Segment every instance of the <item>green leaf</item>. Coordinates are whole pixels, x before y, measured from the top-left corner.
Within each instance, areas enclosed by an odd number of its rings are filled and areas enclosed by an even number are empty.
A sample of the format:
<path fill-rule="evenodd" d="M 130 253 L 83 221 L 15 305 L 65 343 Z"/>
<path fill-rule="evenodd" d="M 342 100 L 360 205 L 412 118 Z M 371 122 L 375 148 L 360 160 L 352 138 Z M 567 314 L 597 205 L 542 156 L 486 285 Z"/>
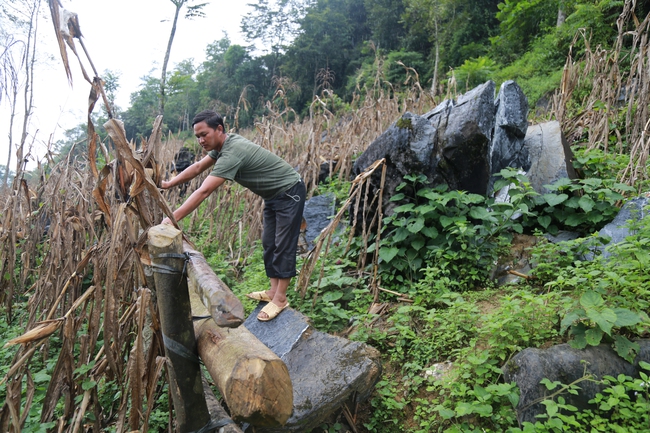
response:
<path fill-rule="evenodd" d="M 615 341 L 613 346 L 617 354 L 629 362 L 633 363 L 639 350 L 640 350 L 640 346 L 638 343 L 632 342 L 625 337 L 621 335 L 616 335 L 614 338 Z"/>
<path fill-rule="evenodd" d="M 33 379 L 35 383 L 39 383 L 48 382 L 51 380 L 51 376 L 44 370 L 42 370 L 34 374 Z"/>
<path fill-rule="evenodd" d="M 399 253 L 399 248 L 395 247 L 382 247 L 381 249 L 380 247 L 379 255 L 382 260 L 386 262 L 391 262 L 395 256 Z"/>
<path fill-rule="evenodd" d="M 410 203 L 399 206 L 398 206 L 392 210 L 396 213 L 400 213 L 411 212 L 413 209 L 415 205 L 411 203 Z"/>
<path fill-rule="evenodd" d="M 560 333 L 564 333 L 566 329 L 570 326 L 575 322 L 579 320 L 585 316 L 585 311 L 581 309 L 577 309 L 571 311 L 565 315 L 561 322 Z"/>
<path fill-rule="evenodd" d="M 543 195 L 543 197 L 546 202 L 549 206 L 556 206 L 562 203 L 568 199 L 568 195 L 566 194 L 556 194 L 548 193 Z"/>
<path fill-rule="evenodd" d="M 456 218 L 446 216 L 442 215 L 439 220 L 443 228 L 445 228 L 454 223 L 455 219 Z"/>
<path fill-rule="evenodd" d="M 420 233 L 428 238 L 433 239 L 435 239 L 438 235 L 439 234 L 438 230 L 434 227 L 424 227 L 420 232 Z"/>
<path fill-rule="evenodd" d="M 436 405 L 435 409 L 443 419 L 450 419 L 456 416 L 456 412 L 441 405 Z"/>
<path fill-rule="evenodd" d="M 629 310 L 624 308 L 617 308 L 613 310 L 616 315 L 616 321 L 614 322 L 614 326 L 621 327 L 632 326 L 637 324 L 641 322 L 640 315 Z"/>
<path fill-rule="evenodd" d="M 543 216 L 539 216 L 537 219 L 539 224 L 545 229 L 547 229 L 552 220 L 550 216 L 545 215 Z"/>
<path fill-rule="evenodd" d="M 591 210 L 593 209 L 594 205 L 594 201 L 588 196 L 582 196 L 579 200 L 579 205 L 582 210 L 587 213 L 592 211 Z"/>
<path fill-rule="evenodd" d="M 571 334 L 575 338 L 569 342 L 570 346 L 576 349 L 583 349 L 587 346 L 587 342 L 585 336 L 586 331 L 586 327 L 581 323 L 571 326 Z"/>
<path fill-rule="evenodd" d="M 82 383 L 82 389 L 85 391 L 89 390 L 95 387 L 97 384 L 95 381 L 91 380 L 87 380 Z"/>
<path fill-rule="evenodd" d="M 602 339 L 603 333 L 601 329 L 599 328 L 591 328 L 593 329 L 588 329 L 585 333 L 585 337 L 587 344 L 591 346 L 595 346 L 599 345 Z"/>
<path fill-rule="evenodd" d="M 586 309 L 584 310 L 594 309 L 603 306 L 604 302 L 600 294 L 592 290 L 588 290 L 581 296 L 580 301 L 580 305 Z"/>
<path fill-rule="evenodd" d="M 546 411 L 549 417 L 551 417 L 555 416 L 558 412 L 558 406 L 556 402 L 552 400 L 548 399 L 550 400 L 545 400 L 541 402 L 546 406 Z"/>
<path fill-rule="evenodd" d="M 386 237 L 382 242 L 388 242 L 391 244 L 401 242 L 407 238 L 410 234 L 410 233 L 406 228 L 400 227 L 401 228 L 397 228 L 393 234 Z"/>
<path fill-rule="evenodd" d="M 425 242 L 423 238 L 417 238 L 419 239 L 415 239 L 411 242 L 411 246 L 414 250 L 418 251 L 424 246 Z"/>
<path fill-rule="evenodd" d="M 461 402 L 456 406 L 456 410 L 455 411 L 458 417 L 459 417 L 471 414 L 474 412 L 474 408 L 472 404 L 467 402 Z"/>
<path fill-rule="evenodd" d="M 422 229 L 424 226 L 425 222 L 424 217 L 420 216 L 412 220 L 409 221 L 406 227 L 409 232 L 414 233 L 419 233 Z"/>
<path fill-rule="evenodd" d="M 344 292 L 336 290 L 338 291 L 332 291 L 324 293 L 323 298 L 322 296 L 323 301 L 328 302 L 332 302 L 340 299 L 343 297 L 343 293 Z"/>
<path fill-rule="evenodd" d="M 611 335 L 611 329 L 616 321 L 617 317 L 615 313 L 612 309 L 604 308 L 598 312 L 598 310 L 586 309 L 586 313 L 588 318 L 596 323 L 600 328 L 603 331 L 609 335 Z"/>
<path fill-rule="evenodd" d="M 481 207 L 472 207 L 472 208 L 469 213 L 470 217 L 480 220 L 484 220 L 489 218 L 490 214 L 485 208 Z"/>
<path fill-rule="evenodd" d="M 585 220 L 587 216 L 583 214 L 572 213 L 564 221 L 564 223 L 568 226 L 572 227 L 576 227 L 583 223 Z"/>
<path fill-rule="evenodd" d="M 487 404 L 479 404 L 474 406 L 474 412 L 483 417 L 488 417 L 492 415 L 493 410 L 491 405 Z"/>

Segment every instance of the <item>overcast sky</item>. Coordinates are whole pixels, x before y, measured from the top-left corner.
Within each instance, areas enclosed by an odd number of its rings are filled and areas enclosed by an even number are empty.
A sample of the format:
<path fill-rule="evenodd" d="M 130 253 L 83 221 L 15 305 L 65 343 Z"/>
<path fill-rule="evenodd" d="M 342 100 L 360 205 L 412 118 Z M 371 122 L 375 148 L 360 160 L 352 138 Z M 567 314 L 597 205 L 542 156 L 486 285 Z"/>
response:
<path fill-rule="evenodd" d="M 62 0 L 64 8 L 78 14 L 83 40 L 92 61 L 99 73 L 110 70 L 119 75 L 119 87 L 116 104 L 124 110 L 129 104 L 130 94 L 138 89 L 142 77 L 152 74 L 159 76 L 171 28 L 175 7 L 170 0 Z M 69 87 L 56 45 L 47 2 L 43 0 L 43 10 L 48 18 L 40 21 L 37 47 L 41 49 L 41 58 L 51 57 L 46 61 L 41 61 L 35 72 L 35 110 L 31 121 L 30 134 L 35 135 L 33 156 L 42 160 L 48 140 L 56 141 L 61 138 L 64 131 L 75 126 L 85 119 L 89 86 L 81 75 L 79 63 L 68 49 L 73 77 L 73 88 Z M 188 20 L 183 18 L 179 19 L 167 70 L 171 71 L 177 63 L 185 59 L 193 58 L 196 66 L 205 58 L 205 49 L 208 44 L 222 38 L 225 31 L 232 42 L 244 45 L 245 41 L 240 33 L 241 17 L 252 9 L 247 4 L 256 0 L 201 0 L 209 4 L 203 9 L 207 17 Z M 0 110 L 0 165 L 6 165 L 8 152 L 8 111 L 4 98 Z M 14 136 L 21 133 L 22 120 L 14 124 Z M 15 154 L 11 155 L 10 169 L 15 170 Z M 92 75 L 91 69 L 86 63 L 85 68 Z M 83 51 L 78 44 L 78 52 Z"/>

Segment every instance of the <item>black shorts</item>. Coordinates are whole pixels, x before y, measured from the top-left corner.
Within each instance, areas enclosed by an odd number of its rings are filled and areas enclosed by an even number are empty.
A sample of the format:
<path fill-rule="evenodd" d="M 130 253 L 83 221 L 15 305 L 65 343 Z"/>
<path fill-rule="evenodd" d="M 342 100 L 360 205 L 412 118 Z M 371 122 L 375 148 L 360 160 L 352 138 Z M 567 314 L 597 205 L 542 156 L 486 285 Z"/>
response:
<path fill-rule="evenodd" d="M 269 278 L 290 278 L 296 275 L 296 254 L 306 195 L 306 186 L 302 180 L 286 191 L 273 198 L 264 202 L 262 243 L 264 251 L 263 255 L 266 273 Z"/>

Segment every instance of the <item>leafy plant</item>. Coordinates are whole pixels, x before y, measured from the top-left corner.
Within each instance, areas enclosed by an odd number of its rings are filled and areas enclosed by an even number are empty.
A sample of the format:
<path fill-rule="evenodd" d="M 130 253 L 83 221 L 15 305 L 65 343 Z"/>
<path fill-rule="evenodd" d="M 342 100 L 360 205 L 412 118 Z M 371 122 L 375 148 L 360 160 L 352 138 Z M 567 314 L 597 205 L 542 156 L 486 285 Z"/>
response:
<path fill-rule="evenodd" d="M 617 214 L 619 210 L 618 203 L 624 199 L 623 193 L 635 191 L 631 187 L 613 180 L 605 180 L 597 178 L 574 180 L 563 178 L 550 185 L 545 185 L 551 192 L 535 197 L 534 201 L 538 215 L 534 222 L 540 225 L 551 234 L 555 234 L 561 229 L 569 229 L 585 234 L 589 234 L 598 230 L 611 221 Z"/>
<path fill-rule="evenodd" d="M 642 321 L 640 315 L 626 308 L 612 308 L 607 306 L 601 295 L 595 291 L 589 290 L 580 297 L 579 306 L 566 314 L 561 323 L 561 332 L 565 332 L 568 328 L 570 335 L 574 337 L 570 342 L 571 346 L 577 349 L 583 349 L 588 345 L 595 346 L 599 345 L 605 335 L 614 339 L 614 348 L 618 354 L 629 362 L 633 362 L 639 349 L 639 345 L 631 341 L 622 335 L 613 335 L 611 330 L 615 327 L 620 328 L 634 326 Z"/>
<path fill-rule="evenodd" d="M 511 192 L 511 200 L 501 202 L 478 195 L 459 191 L 448 191 L 446 184 L 431 188 L 418 186 L 427 179 L 422 175 L 409 175 L 404 178 L 412 183 L 416 195 L 410 198 L 403 193 L 395 194 L 390 200 L 395 202 L 406 201 L 392 210 L 393 214 L 385 218 L 379 255 L 381 259 L 380 267 L 386 279 L 394 284 L 416 281 L 421 278 L 424 265 L 437 263 L 439 268 L 448 270 L 452 278 L 461 282 L 460 286 L 466 290 L 486 281 L 489 271 L 501 248 L 506 243 L 508 230 L 521 231 L 521 225 L 511 218 L 517 213 L 527 213 L 526 194 L 519 194 L 514 188 Z M 398 187 L 398 191 L 406 188 L 409 184 L 403 183 Z"/>

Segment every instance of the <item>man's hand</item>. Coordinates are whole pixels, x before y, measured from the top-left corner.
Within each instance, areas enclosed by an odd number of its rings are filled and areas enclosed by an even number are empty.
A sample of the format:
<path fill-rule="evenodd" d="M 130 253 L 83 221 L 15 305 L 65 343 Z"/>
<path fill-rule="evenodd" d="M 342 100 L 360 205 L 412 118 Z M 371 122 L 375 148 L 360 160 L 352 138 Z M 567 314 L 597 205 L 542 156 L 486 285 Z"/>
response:
<path fill-rule="evenodd" d="M 171 182 L 162 180 L 164 181 L 161 182 L 161 188 L 163 189 L 167 189 L 171 187 Z"/>
<path fill-rule="evenodd" d="M 161 224 L 170 224 L 171 226 L 172 222 L 168 217 L 167 217 L 162 220 Z"/>

